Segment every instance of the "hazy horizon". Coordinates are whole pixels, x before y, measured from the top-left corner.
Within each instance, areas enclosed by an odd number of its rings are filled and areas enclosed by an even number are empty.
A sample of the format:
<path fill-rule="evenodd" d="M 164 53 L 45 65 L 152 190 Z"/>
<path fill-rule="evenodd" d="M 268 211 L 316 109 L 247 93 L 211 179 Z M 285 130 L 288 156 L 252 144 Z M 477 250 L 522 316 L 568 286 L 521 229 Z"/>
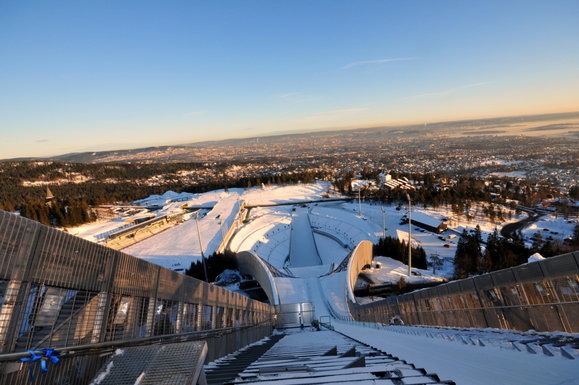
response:
<path fill-rule="evenodd" d="M 133 143 L 119 143 L 101 144 L 94 148 L 86 147 L 84 148 L 80 147 L 75 151 L 52 153 L 48 153 L 44 155 L 20 156 L 5 158 L 0 158 L 0 160 L 20 159 L 23 158 L 39 159 L 76 153 L 118 151 L 139 149 L 152 147 L 179 146 L 211 142 L 218 142 L 232 140 L 240 140 L 290 135 L 317 134 L 326 132 L 360 130 L 380 128 L 395 128 L 428 124 L 454 123 L 464 121 L 488 120 L 495 119 L 506 118 L 529 117 L 545 115 L 552 115 L 550 113 L 542 114 L 541 113 L 526 115 L 511 115 L 479 117 L 466 118 L 462 119 L 422 122 L 418 121 L 414 122 L 387 123 L 376 125 L 360 127 L 333 127 L 297 130 L 289 130 L 281 132 L 274 132 L 266 133 L 262 135 L 229 137 L 194 140 L 190 141 L 161 143 L 157 141 L 152 143 L 142 143 L 140 146 Z M 564 111 L 557 113 L 552 113 L 553 115 L 573 113 L 579 113 L 579 111 Z M 550 135 L 554 133 L 550 131 L 542 132 L 541 130 L 540 135 Z M 460 129 L 457 129 L 457 136 L 461 133 Z M 538 121 L 534 124 L 541 125 L 541 121 Z"/>
<path fill-rule="evenodd" d="M 272 3 L 258 1 L 209 3 L 178 1 L 166 5 L 153 1 L 80 3 L 65 0 L 48 4 L 0 3 L 0 123 L 0 159 L 50 156 L 73 152 L 99 151 L 192 143 L 202 141 L 381 126 L 579 111 L 579 53 L 569 48 L 577 45 L 579 27 L 575 19 L 579 6 L 575 1 L 492 1 L 481 3 L 408 1 L 403 3 L 375 1 L 356 3 L 337 1 Z"/>

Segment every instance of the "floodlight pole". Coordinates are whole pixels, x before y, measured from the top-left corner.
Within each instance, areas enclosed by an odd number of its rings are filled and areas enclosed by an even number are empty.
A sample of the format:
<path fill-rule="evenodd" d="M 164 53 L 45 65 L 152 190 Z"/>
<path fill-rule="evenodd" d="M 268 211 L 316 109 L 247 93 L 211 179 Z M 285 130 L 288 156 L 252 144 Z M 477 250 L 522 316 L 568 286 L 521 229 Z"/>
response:
<path fill-rule="evenodd" d="M 383 233 L 383 239 L 387 238 L 386 237 L 386 228 L 385 215 L 385 211 L 384 206 L 381 206 L 382 215 Z"/>
<path fill-rule="evenodd" d="M 411 277 L 411 273 L 412 269 L 411 265 L 412 261 L 411 248 L 412 248 L 411 243 L 411 233 L 412 229 L 411 218 L 411 201 L 409 193 L 405 190 L 405 194 L 408 200 L 408 222 L 409 226 L 408 247 L 408 277 Z"/>
<path fill-rule="evenodd" d="M 198 235 L 199 245 L 201 253 L 203 269 L 204 269 L 205 280 L 208 284 L 208 277 L 204 254 L 203 249 L 201 235 L 199 228 L 198 222 L 198 218 L 199 210 L 198 211 L 197 209 L 195 218 L 197 233 Z"/>
<path fill-rule="evenodd" d="M 359 216 L 362 217 L 361 199 L 361 189 L 359 186 L 358 190 L 358 194 L 359 208 Z"/>

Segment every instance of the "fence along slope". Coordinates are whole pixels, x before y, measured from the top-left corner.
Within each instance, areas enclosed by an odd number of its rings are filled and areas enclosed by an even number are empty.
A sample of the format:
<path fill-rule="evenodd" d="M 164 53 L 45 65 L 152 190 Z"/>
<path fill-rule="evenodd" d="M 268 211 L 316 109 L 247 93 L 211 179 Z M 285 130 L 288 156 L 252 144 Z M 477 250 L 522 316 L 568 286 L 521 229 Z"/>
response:
<path fill-rule="evenodd" d="M 0 352 L 5 353 L 37 348 L 60 347 L 147 337 L 227 327 L 271 323 L 275 311 L 273 307 L 238 294 L 88 241 L 24 218 L 0 210 Z"/>
<path fill-rule="evenodd" d="M 436 287 L 412 292 L 363 305 L 357 303 L 349 298 L 350 313 L 355 320 L 373 322 L 388 323 L 392 317 L 400 316 L 405 324 L 458 327 L 499 328 L 525 331 L 532 329 L 539 331 L 562 331 L 579 334 L 579 252 L 574 252 L 526 264 L 440 285 Z M 351 259 L 356 259 L 356 255 L 352 255 Z"/>

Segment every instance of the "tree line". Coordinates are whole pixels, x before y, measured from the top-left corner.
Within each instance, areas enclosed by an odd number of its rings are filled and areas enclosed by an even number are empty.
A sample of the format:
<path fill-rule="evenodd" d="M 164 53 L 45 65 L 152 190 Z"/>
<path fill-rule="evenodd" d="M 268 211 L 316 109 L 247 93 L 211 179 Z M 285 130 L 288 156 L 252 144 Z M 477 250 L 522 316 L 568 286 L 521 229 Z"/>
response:
<path fill-rule="evenodd" d="M 502 204 L 515 208 L 513 201 L 517 201 L 524 205 L 531 205 L 550 196 L 560 196 L 560 191 L 550 187 L 537 185 L 536 181 L 530 180 L 523 180 L 515 182 L 507 178 L 498 177 L 491 180 L 484 179 L 471 175 L 454 177 L 452 185 L 444 183 L 452 179 L 448 174 L 428 173 L 419 174 L 391 171 L 390 175 L 394 179 L 403 177 L 420 183 L 415 191 L 411 192 L 412 200 L 425 206 L 437 207 L 441 205 L 451 205 L 463 209 L 471 202 L 485 202 L 490 205 L 485 207 L 485 215 L 499 220 L 509 213 L 493 210 L 492 204 Z M 405 192 L 399 189 L 363 189 L 362 193 L 365 198 L 391 203 L 398 201 L 406 201 Z M 341 192 L 345 194 L 353 194 L 351 183 L 355 176 L 355 172 L 352 171 L 333 176 L 334 186 Z M 378 187 L 380 183 L 380 170 L 363 169 L 359 176 L 367 180 L 373 180 Z M 579 186 L 572 186 L 569 192 L 571 198 L 579 195 Z M 495 185 L 500 185 L 500 189 L 496 189 Z"/>
<path fill-rule="evenodd" d="M 406 242 L 393 237 L 388 236 L 384 238 L 380 238 L 377 243 L 373 247 L 373 255 L 389 257 L 408 265 L 408 247 Z M 420 246 L 412 246 L 411 250 L 412 256 L 412 267 L 425 270 L 427 269 L 427 262 L 425 250 Z"/>
<path fill-rule="evenodd" d="M 205 259 L 205 265 L 207 273 L 208 282 L 214 282 L 217 276 L 227 269 L 234 270 L 238 270 L 237 258 L 235 253 L 228 250 L 223 253 L 215 253 Z M 206 279 L 202 259 L 191 263 L 190 267 L 185 272 L 186 275 L 205 281 Z"/>
<path fill-rule="evenodd" d="M 533 243 L 530 248 L 526 246 L 522 235 L 519 231 L 508 237 L 502 237 L 496 228 L 487 238 L 484 250 L 482 246 L 483 242 L 479 225 L 473 231 L 463 230 L 458 242 L 454 260 L 455 278 L 465 278 L 472 275 L 476 275 L 520 265 L 527 262 L 528 258 L 534 253 L 538 253 L 547 258 L 576 250 L 579 245 L 579 225 L 575 225 L 573 238 L 568 242 L 553 240 L 543 241 L 540 235 L 535 235 Z"/>
<path fill-rule="evenodd" d="M 56 162 L 0 162 L 0 210 L 19 211 L 21 215 L 46 225 L 62 227 L 76 226 L 96 219 L 92 207 L 104 204 L 127 203 L 156 194 L 162 194 L 168 190 L 179 192 L 200 193 L 223 188 L 245 188 L 267 184 L 291 184 L 299 182 L 310 183 L 318 179 L 327 177 L 325 173 L 308 171 L 228 178 L 222 171 L 227 167 L 226 163 L 211 165 L 216 172 L 210 179 L 202 183 L 189 184 L 183 183 L 178 180 L 168 179 L 156 185 L 142 182 L 146 178 L 161 174 L 170 174 L 182 170 L 193 170 L 207 167 L 199 163 L 137 164 L 87 164 Z M 78 173 L 91 179 L 85 182 L 75 183 L 51 184 L 50 189 L 55 197 L 48 205 L 46 201 L 47 187 L 40 185 L 24 186 L 23 181 L 38 180 L 51 181 L 68 177 L 72 173 Z"/>

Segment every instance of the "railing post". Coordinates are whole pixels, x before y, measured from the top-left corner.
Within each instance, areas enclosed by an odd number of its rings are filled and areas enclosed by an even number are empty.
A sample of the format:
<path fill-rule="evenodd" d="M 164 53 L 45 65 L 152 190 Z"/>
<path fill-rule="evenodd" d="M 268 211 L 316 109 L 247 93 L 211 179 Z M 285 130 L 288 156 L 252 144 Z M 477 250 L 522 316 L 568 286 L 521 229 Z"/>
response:
<path fill-rule="evenodd" d="M 183 314 L 184 306 L 183 302 L 178 302 L 177 308 L 177 312 L 175 324 L 175 333 L 180 333 L 182 329 L 183 318 Z"/>
<path fill-rule="evenodd" d="M 6 296 L 2 307 L 2 318 L 4 329 L 1 339 L 0 351 L 5 352 L 11 352 L 15 347 L 20 327 L 20 315 L 23 313 L 31 284 L 32 274 L 37 256 L 40 251 L 40 246 L 46 238 L 47 233 L 44 227 L 39 224 L 34 224 L 32 230 L 26 229 L 33 232 L 30 236 L 31 245 L 26 264 L 20 272 L 17 270 L 12 272 L 11 276 L 19 279 L 12 279 L 9 284 L 7 289 L 7 293 L 10 297 Z M 4 303 L 8 306 L 5 309 Z M 23 239 L 27 238 L 24 235 Z M 12 303 L 8 302 L 10 299 Z"/>
<path fill-rule="evenodd" d="M 109 300 L 109 296 L 107 292 L 99 292 L 98 297 L 97 312 L 95 318 L 91 340 L 91 343 L 97 343 L 103 341 L 103 334 L 106 333 L 106 314 L 107 305 L 110 301 Z"/>
<path fill-rule="evenodd" d="M 470 278 L 473 282 L 474 290 L 479 303 L 480 309 L 483 315 L 485 322 L 487 328 L 491 327 L 491 326 L 488 320 L 484 306 L 484 304 L 480 295 L 480 292 L 477 286 L 477 282 L 476 278 Z"/>
<path fill-rule="evenodd" d="M 539 268 L 543 277 L 541 282 L 546 288 L 552 292 L 556 300 L 555 301 L 557 304 L 562 302 L 555 287 L 552 286 L 550 278 L 545 273 L 542 263 L 538 263 Z M 557 315 L 560 321 L 560 323 L 563 327 L 565 332 L 573 333 L 570 326 L 569 320 L 567 318 L 565 313 L 560 311 L 558 305 L 553 305 L 552 307 Z M 527 296 L 525 288 L 523 286 L 522 290 L 525 292 L 525 296 Z M 531 306 L 530 301 L 527 301 Z"/>
<path fill-rule="evenodd" d="M 9 340 L 8 336 L 12 325 L 14 324 L 15 320 L 13 320 L 14 314 L 17 309 L 18 298 L 23 296 L 19 295 L 22 287 L 22 281 L 16 280 L 12 280 L 8 283 L 0 311 L 0 346 L 5 347 Z M 0 349 L 0 351 L 4 351 L 4 349 Z"/>
<path fill-rule="evenodd" d="M 97 315 L 95 318 L 95 323 L 91 340 L 93 343 L 102 342 L 106 339 L 107 323 L 109 316 L 112 299 L 112 294 L 114 282 L 119 256 L 117 253 L 111 252 L 109 254 L 109 259 L 108 268 L 106 272 L 106 277 L 103 283 L 102 291 L 99 294 L 97 311 Z"/>
<path fill-rule="evenodd" d="M 147 312 L 146 331 L 146 337 L 152 336 L 154 327 L 154 323 L 155 319 L 154 319 L 157 306 L 157 298 L 159 285 L 160 273 L 160 268 L 158 265 L 155 283 L 155 288 L 153 296 L 149 298 L 149 303 Z"/>

